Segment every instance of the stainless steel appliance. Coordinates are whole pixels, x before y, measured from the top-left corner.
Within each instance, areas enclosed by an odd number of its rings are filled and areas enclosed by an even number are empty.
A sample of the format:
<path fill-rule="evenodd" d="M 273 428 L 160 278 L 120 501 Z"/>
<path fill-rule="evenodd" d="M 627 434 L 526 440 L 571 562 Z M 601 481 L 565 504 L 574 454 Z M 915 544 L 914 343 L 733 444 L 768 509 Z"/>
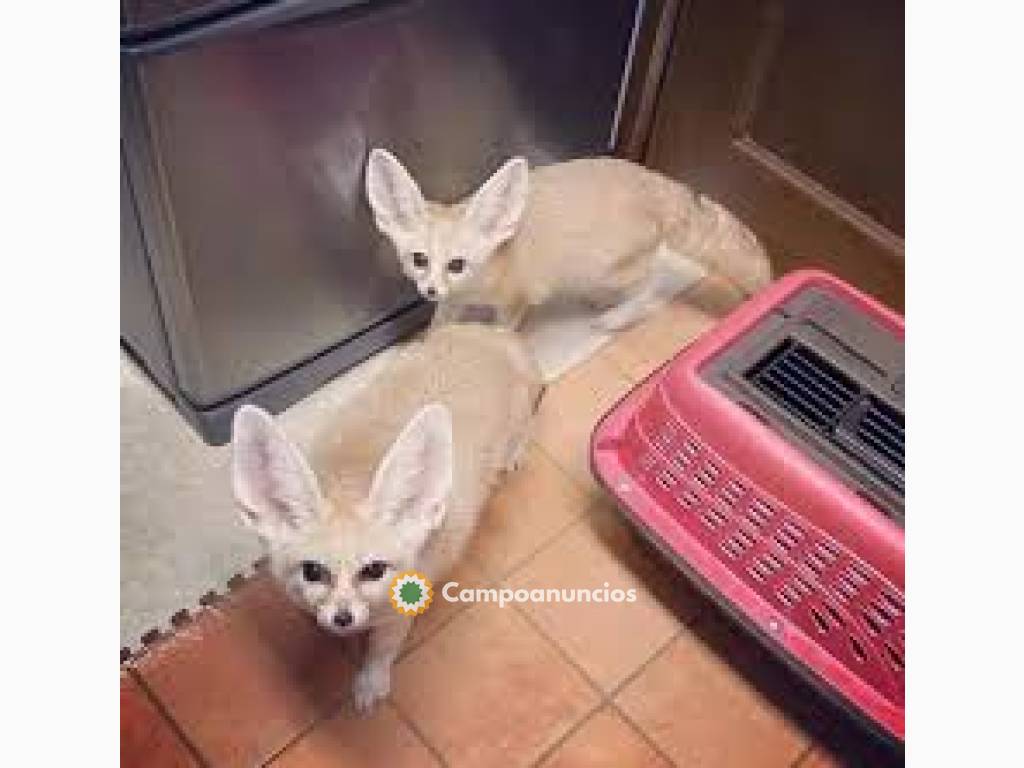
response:
<path fill-rule="evenodd" d="M 159 0 L 123 0 L 121 33 L 122 143 L 121 325 L 123 343 L 208 442 L 227 440 L 231 413 L 244 400 L 279 411 L 339 372 L 420 326 L 430 316 L 374 229 L 362 192 L 363 166 L 370 147 L 388 146 L 406 162 L 429 196 L 450 200 L 465 194 L 511 153 L 523 153 L 535 163 L 607 151 L 611 143 L 638 7 L 637 0 L 391 0 Z"/>

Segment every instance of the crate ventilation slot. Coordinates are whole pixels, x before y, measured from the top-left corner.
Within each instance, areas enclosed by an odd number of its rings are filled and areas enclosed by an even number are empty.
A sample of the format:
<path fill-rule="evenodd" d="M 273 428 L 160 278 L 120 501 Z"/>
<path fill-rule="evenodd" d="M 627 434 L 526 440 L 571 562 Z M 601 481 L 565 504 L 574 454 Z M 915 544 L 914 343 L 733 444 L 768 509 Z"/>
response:
<path fill-rule="evenodd" d="M 779 408 L 821 434 L 830 442 L 855 458 L 902 492 L 905 461 L 905 417 L 900 411 L 865 391 L 863 387 L 825 358 L 809 347 L 792 339 L 786 339 L 744 374 L 749 382 Z"/>
<path fill-rule="evenodd" d="M 903 599 L 894 586 L 860 560 L 856 553 L 797 517 L 791 510 L 745 483 L 738 473 L 705 445 L 697 442 L 688 430 L 657 407 L 642 410 L 636 426 L 639 438 L 648 433 L 647 449 L 635 455 L 637 479 L 660 498 L 660 503 L 701 545 L 837 661 L 892 702 L 903 702 Z"/>
<path fill-rule="evenodd" d="M 905 466 L 905 422 L 903 414 L 880 400 L 869 396 L 866 407 L 855 425 L 855 432 L 858 438 L 871 447 L 886 460 L 903 470 Z"/>
<path fill-rule="evenodd" d="M 772 397 L 774 401 L 793 414 L 822 431 L 835 430 L 843 414 L 858 397 L 858 388 L 851 379 L 807 347 L 788 339 L 780 345 L 749 372 L 748 376 L 757 387 Z"/>

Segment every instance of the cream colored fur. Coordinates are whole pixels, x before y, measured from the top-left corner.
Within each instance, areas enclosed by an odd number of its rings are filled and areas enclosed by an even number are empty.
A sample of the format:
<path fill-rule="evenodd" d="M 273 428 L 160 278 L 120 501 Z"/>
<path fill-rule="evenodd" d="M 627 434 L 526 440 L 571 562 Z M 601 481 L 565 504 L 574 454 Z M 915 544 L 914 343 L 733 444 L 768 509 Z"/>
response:
<path fill-rule="evenodd" d="M 422 295 L 438 302 L 441 321 L 457 316 L 461 307 L 481 304 L 495 307 L 502 321 L 515 327 L 527 309 L 560 297 L 582 298 L 606 310 L 599 321 L 612 328 L 630 324 L 669 299 L 682 283 L 679 259 L 688 259 L 728 279 L 748 295 L 768 283 L 772 272 L 765 251 L 751 231 L 719 204 L 662 175 L 625 160 L 609 158 L 579 159 L 529 170 L 522 157 L 508 161 L 467 199 L 451 206 L 427 201 L 400 162 L 384 149 L 372 150 L 367 166 L 367 195 L 379 229 L 394 243 L 405 273 L 416 282 Z M 456 274 L 448 268 L 454 260 L 463 260 L 466 266 Z M 416 253 L 427 260 L 426 267 L 415 265 Z"/>
<path fill-rule="evenodd" d="M 308 609 L 327 630 L 341 634 L 370 629 L 369 654 L 354 683 L 355 705 L 364 710 L 389 691 L 391 665 L 413 621 L 397 614 L 389 604 L 387 587 L 398 572 L 413 569 L 436 581 L 457 562 L 498 479 L 516 461 L 543 385 L 536 365 L 512 332 L 493 327 L 452 323 L 401 349 L 393 363 L 328 423 L 307 460 L 263 411 L 247 405 L 235 415 L 233 442 L 233 482 L 244 520 L 256 530 L 269 548 L 272 571 L 299 603 Z M 329 583 L 306 578 L 303 563 L 318 563 L 330 573 Z M 364 578 L 366 565 L 375 561 L 387 564 L 386 574 L 377 580 Z M 337 626 L 337 616 L 346 615 L 346 626 Z"/>

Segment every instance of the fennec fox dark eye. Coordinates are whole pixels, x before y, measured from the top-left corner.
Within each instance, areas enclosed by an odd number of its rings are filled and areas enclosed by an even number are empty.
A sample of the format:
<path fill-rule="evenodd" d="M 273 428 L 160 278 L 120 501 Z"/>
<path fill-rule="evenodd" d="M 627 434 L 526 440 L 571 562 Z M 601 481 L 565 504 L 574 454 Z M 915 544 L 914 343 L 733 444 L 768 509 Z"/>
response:
<path fill-rule="evenodd" d="M 454 274 L 461 273 L 465 267 L 465 260 L 461 258 L 457 258 L 449 261 L 447 265 L 448 271 Z"/>
<path fill-rule="evenodd" d="M 308 560 L 301 563 L 302 574 L 304 579 L 309 582 L 318 583 L 326 582 L 330 580 L 330 570 L 321 564 L 315 561 Z"/>
<path fill-rule="evenodd" d="M 385 561 L 375 560 L 363 566 L 359 572 L 359 578 L 363 580 L 380 580 L 388 569 L 388 565 Z"/>
<path fill-rule="evenodd" d="M 422 252 L 414 252 L 412 255 L 412 259 L 414 266 L 421 269 L 426 268 L 428 264 L 428 260 L 426 255 Z"/>

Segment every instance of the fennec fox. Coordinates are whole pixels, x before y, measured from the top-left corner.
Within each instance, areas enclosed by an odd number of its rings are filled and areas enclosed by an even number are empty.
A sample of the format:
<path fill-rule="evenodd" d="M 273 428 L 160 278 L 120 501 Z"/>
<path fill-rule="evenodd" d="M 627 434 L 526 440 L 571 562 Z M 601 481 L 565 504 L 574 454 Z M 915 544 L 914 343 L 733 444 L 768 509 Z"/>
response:
<path fill-rule="evenodd" d="M 390 690 L 390 667 L 414 619 L 399 614 L 389 602 L 389 588 L 396 575 L 412 569 L 436 581 L 458 560 L 495 482 L 515 462 L 542 388 L 538 367 L 510 330 L 480 325 L 449 324 L 399 352 L 397 358 L 326 425 L 307 461 L 266 412 L 252 406 L 241 407 L 234 418 L 232 482 L 244 521 L 255 530 L 269 550 L 271 571 L 298 603 L 313 614 L 324 629 L 342 635 L 370 629 L 367 656 L 353 683 L 355 707 L 365 711 Z"/>
<path fill-rule="evenodd" d="M 603 309 L 597 324 L 608 329 L 625 327 L 669 300 L 678 291 L 686 273 L 680 259 L 686 258 L 731 281 L 744 293 L 751 294 L 770 281 L 770 262 L 752 231 L 719 204 L 662 175 L 627 161 L 610 158 L 579 159 L 529 170 L 525 158 L 511 158 L 466 200 L 450 205 L 427 201 L 411 176 L 394 156 L 379 147 L 370 152 L 366 176 L 367 195 L 378 229 L 393 242 L 406 275 L 415 282 L 422 296 L 438 303 L 436 322 L 453 319 L 468 305 L 492 306 L 500 322 L 515 328 L 527 309 L 557 297 L 573 297 Z"/>

